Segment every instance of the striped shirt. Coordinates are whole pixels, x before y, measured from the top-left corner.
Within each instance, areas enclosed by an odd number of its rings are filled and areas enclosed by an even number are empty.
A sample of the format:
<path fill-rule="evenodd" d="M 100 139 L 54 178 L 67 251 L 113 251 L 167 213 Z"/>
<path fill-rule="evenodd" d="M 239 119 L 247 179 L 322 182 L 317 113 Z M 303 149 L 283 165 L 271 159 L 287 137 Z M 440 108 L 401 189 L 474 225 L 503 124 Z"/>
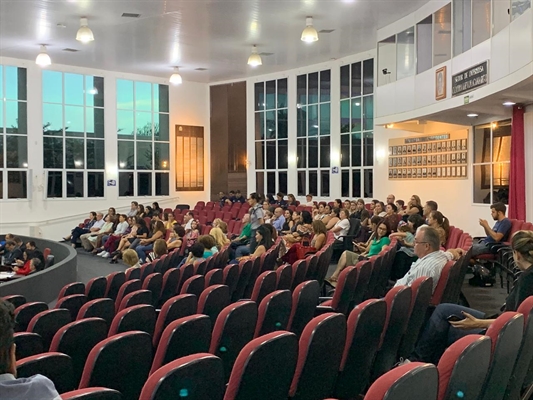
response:
<path fill-rule="evenodd" d="M 421 277 L 431 277 L 433 280 L 433 291 L 435 290 L 442 271 L 447 262 L 454 259 L 454 256 L 450 253 L 439 250 L 431 253 L 413 263 L 409 270 L 404 277 L 398 280 L 395 285 L 396 286 L 404 285 L 409 286 L 417 279 Z"/>

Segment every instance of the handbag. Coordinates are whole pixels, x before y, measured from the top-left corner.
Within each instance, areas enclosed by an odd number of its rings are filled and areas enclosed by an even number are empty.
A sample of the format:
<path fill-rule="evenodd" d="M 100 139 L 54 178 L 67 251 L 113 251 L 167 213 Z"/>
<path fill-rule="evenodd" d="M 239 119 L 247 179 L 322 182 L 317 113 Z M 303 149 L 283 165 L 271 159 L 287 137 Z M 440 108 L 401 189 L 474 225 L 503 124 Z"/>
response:
<path fill-rule="evenodd" d="M 315 253 L 317 251 L 315 247 L 310 246 L 310 242 L 308 238 L 304 237 L 300 245 L 297 249 L 297 255 L 298 259 L 304 259 L 308 254 Z"/>

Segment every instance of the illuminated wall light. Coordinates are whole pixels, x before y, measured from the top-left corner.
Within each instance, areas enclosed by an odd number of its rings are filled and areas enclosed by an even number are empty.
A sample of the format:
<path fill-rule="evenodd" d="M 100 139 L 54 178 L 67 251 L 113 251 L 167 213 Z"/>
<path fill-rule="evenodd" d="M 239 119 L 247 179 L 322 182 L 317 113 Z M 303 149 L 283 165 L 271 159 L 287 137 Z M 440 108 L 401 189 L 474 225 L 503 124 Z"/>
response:
<path fill-rule="evenodd" d="M 163 168 L 167 168 L 168 164 L 168 162 L 166 161 L 162 161 L 162 166 Z"/>
<path fill-rule="evenodd" d="M 492 129 L 496 129 L 498 126 L 497 122 L 493 122 L 491 125 Z"/>
<path fill-rule="evenodd" d="M 386 153 L 385 149 L 378 149 L 375 154 L 376 155 L 376 159 L 381 160 L 385 159 L 386 155 Z"/>
<path fill-rule="evenodd" d="M 78 167 L 79 167 L 83 166 L 83 162 L 79 160 L 75 160 L 74 163 L 75 166 Z"/>
<path fill-rule="evenodd" d="M 92 95 L 97 95 L 98 93 L 98 92 L 97 88 L 93 88 L 89 89 L 88 93 Z"/>
<path fill-rule="evenodd" d="M 119 164 L 120 168 L 125 168 L 126 167 L 126 163 L 124 162 L 120 162 Z"/>
<path fill-rule="evenodd" d="M 390 129 L 394 128 L 394 124 L 387 124 L 385 127 L 388 129 Z"/>

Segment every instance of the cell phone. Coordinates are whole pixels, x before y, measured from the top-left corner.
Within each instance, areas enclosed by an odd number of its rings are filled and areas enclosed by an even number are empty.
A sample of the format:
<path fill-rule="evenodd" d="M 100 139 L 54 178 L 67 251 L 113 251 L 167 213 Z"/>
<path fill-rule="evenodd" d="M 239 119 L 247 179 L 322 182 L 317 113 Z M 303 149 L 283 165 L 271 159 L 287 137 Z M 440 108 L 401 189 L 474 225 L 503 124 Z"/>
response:
<path fill-rule="evenodd" d="M 465 319 L 456 315 L 453 314 L 447 317 L 447 321 L 452 322 L 457 322 L 462 320 Z"/>

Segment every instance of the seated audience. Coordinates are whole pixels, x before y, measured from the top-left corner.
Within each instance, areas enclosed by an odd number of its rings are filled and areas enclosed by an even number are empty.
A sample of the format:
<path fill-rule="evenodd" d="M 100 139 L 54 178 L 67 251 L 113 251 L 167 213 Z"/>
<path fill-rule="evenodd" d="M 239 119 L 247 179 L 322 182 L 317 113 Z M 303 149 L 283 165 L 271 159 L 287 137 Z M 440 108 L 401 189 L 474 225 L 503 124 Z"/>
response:
<path fill-rule="evenodd" d="M 272 208 L 270 203 L 268 202 L 270 201 L 265 200 L 264 202 L 263 200 L 262 206 L 263 212 L 266 213 L 267 211 L 271 211 Z"/>
<path fill-rule="evenodd" d="M 447 218 L 443 216 L 442 212 L 436 211 L 431 211 L 427 218 L 427 224 L 437 230 L 439 234 L 441 246 L 445 246 L 447 239 L 449 231 L 449 222 Z"/>
<path fill-rule="evenodd" d="M 15 344 L 13 339 L 15 323 L 13 306 L 9 303 L 0 299 L 0 398 L 8 400 L 61 400 L 60 396 L 51 380 L 39 374 L 34 375 L 28 378 L 21 378 L 17 379 L 17 373 L 15 351 Z"/>
<path fill-rule="evenodd" d="M 75 247 L 78 240 L 81 235 L 88 233 L 93 226 L 97 220 L 97 212 L 91 211 L 89 215 L 89 219 L 80 226 L 77 227 L 72 230 L 70 235 L 63 237 L 63 241 L 70 241 L 72 246 Z M 6 239 L 8 239 L 7 236 L 6 234 Z"/>
<path fill-rule="evenodd" d="M 284 199 L 284 195 L 282 192 L 278 192 L 276 196 L 275 206 L 276 205 L 278 207 L 286 208 L 286 202 Z"/>
<path fill-rule="evenodd" d="M 274 212 L 274 215 L 270 222 L 278 232 L 283 230 L 283 226 L 285 223 L 285 219 L 283 210 L 281 207 L 277 207 Z M 265 223 L 270 223 L 266 221 L 265 219 Z"/>
<path fill-rule="evenodd" d="M 158 202 L 153 202 L 152 204 L 151 211 L 151 215 L 148 216 L 152 217 L 156 215 L 162 215 L 163 213 L 163 209 L 159 206 Z"/>
<path fill-rule="evenodd" d="M 95 231 L 85 234 L 80 237 L 82 246 L 86 251 L 91 251 L 95 248 L 99 246 L 104 235 L 111 234 L 113 232 L 114 220 L 115 216 L 110 213 L 104 218 L 105 223 L 103 225 L 99 230 Z"/>
<path fill-rule="evenodd" d="M 224 247 L 230 243 L 230 241 L 227 237 L 219 227 L 213 227 L 210 231 L 209 233 L 215 240 L 218 250 L 220 250 Z"/>
<path fill-rule="evenodd" d="M 124 262 L 129 268 L 125 269 L 127 271 L 132 268 L 140 268 L 141 266 L 137 253 L 133 250 L 132 249 L 128 249 L 123 252 L 122 257 L 122 258 Z"/>
<path fill-rule="evenodd" d="M 14 263 L 18 260 L 23 260 L 23 253 L 19 246 L 17 246 L 16 242 L 13 240 L 8 240 L 5 244 L 5 252 L 3 258 L 3 265 L 5 265 L 9 266 Z"/>
<path fill-rule="evenodd" d="M 44 256 L 43 252 L 39 249 L 37 247 L 35 242 L 34 241 L 30 241 L 26 243 L 26 250 L 29 250 L 33 252 L 33 253 L 32 257 L 37 258 L 40 260 L 44 268 L 45 263 Z"/>
<path fill-rule="evenodd" d="M 25 276 L 37 271 L 44 269 L 44 265 L 39 258 L 35 257 L 32 251 L 28 250 L 24 252 L 24 261 L 23 265 L 13 267 L 13 271 L 18 275 L 22 275 Z"/>
<path fill-rule="evenodd" d="M 242 196 L 242 194 L 240 190 L 236 190 L 235 193 L 234 203 L 235 202 L 237 202 L 243 204 L 247 201 L 246 200 L 244 196 Z"/>
<path fill-rule="evenodd" d="M 423 206 L 422 208 L 420 197 L 416 195 L 412 195 L 407 205 L 407 209 L 406 210 L 402 210 L 398 213 L 402 216 L 404 221 L 406 221 L 409 215 L 418 214 L 423 217 Z"/>
<path fill-rule="evenodd" d="M 311 215 L 308 211 L 303 211 L 300 213 L 295 212 L 297 216 L 297 220 L 290 232 L 283 236 L 283 242 L 286 249 L 290 248 L 293 244 L 301 241 L 304 236 L 309 236 L 312 230 L 312 223 L 313 221 Z"/>
<path fill-rule="evenodd" d="M 136 216 L 140 218 L 143 218 L 148 216 L 145 210 L 144 205 L 140 204 L 139 203 Z"/>
<path fill-rule="evenodd" d="M 255 250 L 252 254 L 248 255 L 244 255 L 238 258 L 237 261 L 240 261 L 244 259 L 254 258 L 259 257 L 267 251 L 272 247 L 274 243 L 272 239 L 270 229 L 264 224 L 259 226 L 259 227 L 256 231 L 256 238 L 257 246 Z"/>
<path fill-rule="evenodd" d="M 168 249 L 165 240 L 160 238 L 155 241 L 153 245 L 153 251 L 150 252 L 146 258 L 148 262 L 151 262 L 156 260 L 162 257 L 163 255 L 168 253 Z"/>
<path fill-rule="evenodd" d="M 284 219 L 285 221 L 282 227 L 281 233 L 282 232 L 290 232 L 292 226 L 291 223 L 293 224 L 294 222 L 292 219 L 292 214 L 290 210 L 286 209 L 283 214 L 284 215 Z"/>
<path fill-rule="evenodd" d="M 184 237 L 186 241 L 186 249 L 190 249 L 194 243 L 196 243 L 197 240 L 199 236 L 198 222 L 194 219 L 191 219 L 191 223 L 189 231 L 187 231 L 185 227 L 186 233 Z"/>
<path fill-rule="evenodd" d="M 219 204 L 220 208 L 222 208 L 224 207 L 226 203 L 227 197 L 225 193 L 221 191 L 220 193 L 219 191 Z"/>
<path fill-rule="evenodd" d="M 89 228 L 88 232 L 81 234 L 74 240 L 74 232 L 71 239 L 71 243 L 72 247 L 76 247 L 76 242 L 79 236 L 83 247 L 83 239 L 84 237 L 87 242 L 87 238 L 93 234 L 98 234 L 106 222 L 104 218 L 103 213 L 98 212 L 97 214 L 96 212 L 96 217 L 94 223 L 93 223 L 91 228 Z M 90 246 L 88 242 L 87 244 L 87 248 L 91 247 Z M 89 249 L 92 250 L 92 248 Z"/>
<path fill-rule="evenodd" d="M 273 213 L 269 210 L 265 211 L 264 212 L 264 223 L 271 223 L 271 221 L 273 217 Z"/>
<path fill-rule="evenodd" d="M 360 215 L 360 221 L 361 227 L 357 235 L 352 242 L 357 243 L 366 243 L 369 239 L 372 232 L 371 222 L 369 210 L 363 209 Z M 380 217 L 375 217 L 378 218 Z"/>
<path fill-rule="evenodd" d="M 387 215 L 385 210 L 385 206 L 383 202 L 377 201 L 379 202 L 375 203 L 373 213 L 374 216 L 384 217 Z"/>
<path fill-rule="evenodd" d="M 288 222 L 287 227 L 290 229 L 284 230 L 281 232 L 285 235 L 293 233 L 297 230 L 298 226 L 301 222 L 301 213 L 297 211 L 293 211 L 291 214 L 290 220 Z M 290 209 L 285 211 L 290 213 Z"/>
<path fill-rule="evenodd" d="M 192 228 L 191 226 L 194 219 L 194 215 L 193 212 L 188 211 L 184 216 L 183 225 L 185 229 L 186 233 L 190 232 Z"/>
<path fill-rule="evenodd" d="M 229 234 L 228 233 L 228 227 L 227 223 L 223 221 L 219 218 L 217 218 L 213 221 L 213 225 L 211 226 L 215 227 L 220 228 L 224 234 L 225 235 Z"/>
<path fill-rule="evenodd" d="M 397 233 L 392 233 L 388 238 L 396 238 L 400 247 L 397 251 L 391 270 L 391 274 L 390 279 L 395 280 L 399 279 L 406 274 L 411 266 L 418 258 L 414 251 L 414 246 L 415 234 L 418 228 L 424 224 L 424 218 L 417 214 L 409 216 L 407 224 L 402 221 Z"/>
<path fill-rule="evenodd" d="M 140 262 L 144 263 L 146 259 L 146 252 L 152 250 L 156 240 L 165 238 L 166 232 L 164 225 L 162 221 L 154 221 L 152 224 L 152 228 L 151 235 L 147 238 L 140 240 L 139 245 L 135 249 L 138 255 Z"/>
<path fill-rule="evenodd" d="M 292 194 L 288 194 L 287 196 L 286 207 L 295 206 L 299 205 L 294 195 Z"/>
<path fill-rule="evenodd" d="M 134 250 L 140 242 L 140 240 L 147 238 L 149 233 L 149 230 L 144 219 L 139 217 L 133 217 L 133 221 L 136 223 L 132 226 L 131 233 L 122 238 L 115 252 L 111 253 L 112 258 L 110 263 L 117 263 L 122 254 L 124 250 L 129 249 Z"/>
<path fill-rule="evenodd" d="M 405 203 L 403 200 L 397 200 L 395 203 L 398 209 L 399 214 L 404 209 Z"/>
<path fill-rule="evenodd" d="M 203 258 L 207 259 L 209 257 L 217 253 L 218 253 L 219 249 L 217 247 L 216 242 L 213 236 L 209 235 L 203 235 L 199 236 L 198 241 L 204 245 L 204 249 Z"/>
<path fill-rule="evenodd" d="M 304 246 L 303 242 L 297 243 L 290 247 L 286 254 L 281 258 L 282 261 L 292 265 L 296 261 L 301 258 L 305 258 L 309 253 L 315 253 L 321 250 L 327 241 L 327 231 L 325 226 L 322 221 L 316 220 L 312 222 L 312 228 L 313 236 L 310 242 L 309 246 L 307 246 L 305 254 L 301 254 L 301 251 Z"/>
<path fill-rule="evenodd" d="M 386 204 L 390 204 L 390 203 L 394 204 L 396 199 L 394 194 L 389 194 L 386 199 Z"/>
<path fill-rule="evenodd" d="M 506 242 L 510 233 L 512 224 L 510 220 L 506 216 L 506 206 L 502 203 L 496 203 L 491 206 L 491 215 L 494 221 L 496 222 L 492 229 L 491 229 L 487 220 L 481 219 L 479 221 L 480 226 L 482 226 L 487 236 L 479 242 L 473 244 L 472 253 L 473 258 L 482 254 L 490 254 L 491 252 L 490 247 L 496 243 Z"/>
<path fill-rule="evenodd" d="M 421 335 L 414 351 L 407 361 L 417 361 L 437 363 L 446 348 L 455 341 L 469 334 L 482 334 L 494 322 L 493 318 L 487 319 L 485 313 L 455 304 L 448 304 L 444 303 L 437 306 Z M 516 311 L 522 302 L 528 297 L 533 295 L 533 231 L 518 231 L 512 236 L 511 245 L 515 262 L 521 272 L 514 283 L 501 311 Z M 451 315 L 461 318 L 459 321 L 447 321 Z"/>
<path fill-rule="evenodd" d="M 185 234 L 185 230 L 182 225 L 176 224 L 175 224 L 172 230 L 169 238 L 166 243 L 167 244 L 167 248 L 168 250 L 181 248 Z"/>
<path fill-rule="evenodd" d="M 250 254 L 250 250 L 248 246 L 252 233 L 250 219 L 249 214 L 244 214 L 242 221 L 244 225 L 239 236 L 231 241 L 229 254 L 229 258 L 232 259 L 237 256 L 237 251 L 239 251 L 239 256 Z"/>
<path fill-rule="evenodd" d="M 393 233 L 395 230 L 396 232 L 398 224 L 401 217 L 397 214 L 398 209 L 394 203 L 388 203 L 385 208 L 385 210 L 386 214 L 384 218 Z"/>
<path fill-rule="evenodd" d="M 427 223 L 427 221 L 431 213 L 431 212 L 439 210 L 438 209 L 438 205 L 436 201 L 431 200 L 426 202 L 423 208 L 423 215 L 422 215 L 425 219 Z"/>
<path fill-rule="evenodd" d="M 195 242 L 191 247 L 187 258 L 183 260 L 179 267 L 178 268 L 182 265 L 192 264 L 195 266 L 204 261 L 205 260 L 204 255 L 205 249 L 204 245 L 200 242 Z"/>
<path fill-rule="evenodd" d="M 127 217 L 132 217 L 137 215 L 138 211 L 138 202 L 134 201 L 131 202 L 131 207 L 129 212 L 127 213 Z"/>
<path fill-rule="evenodd" d="M 324 219 L 326 215 L 325 210 L 325 206 L 323 203 L 319 203 L 316 209 L 314 210 L 313 211 L 313 219 L 316 220 L 320 220 L 322 221 Z"/>
<path fill-rule="evenodd" d="M 113 233 L 109 235 L 102 233 L 103 235 L 101 242 L 103 245 L 94 249 L 92 253 L 102 257 L 106 258 L 110 257 L 110 254 L 116 250 L 121 239 L 125 235 L 128 230 L 131 230 L 130 225 L 128 222 L 128 218 L 126 214 L 119 214 L 119 223 L 117 224 Z"/>
<path fill-rule="evenodd" d="M 330 217 L 328 221 L 326 223 L 323 219 L 323 221 L 325 224 L 327 229 L 330 230 L 339 222 L 340 218 L 340 208 L 334 207 L 331 211 L 329 217 Z"/>
<path fill-rule="evenodd" d="M 463 254 L 463 249 L 450 249 L 445 252 L 440 250 L 440 239 L 438 231 L 430 226 L 422 225 L 416 232 L 414 244 L 414 252 L 419 259 L 412 264 L 408 272 L 400 279 L 396 282 L 395 286 L 405 285 L 409 286 L 417 279 L 424 276 L 433 278 L 433 291 L 435 290 L 442 270 L 447 262 L 453 260 L 458 260 Z"/>
<path fill-rule="evenodd" d="M 9 233 L 5 235 L 4 240 L 1 244 L 0 242 L 0 255 L 4 255 L 5 249 L 5 242 L 9 240 L 13 240 L 14 239 L 14 235 Z"/>
<path fill-rule="evenodd" d="M 306 201 L 305 206 L 309 206 L 310 207 L 314 206 L 313 196 L 311 194 L 307 194 L 306 197 Z"/>
<path fill-rule="evenodd" d="M 340 217 L 338 221 L 333 228 L 329 229 L 334 234 L 335 241 L 333 245 L 339 247 L 339 246 L 343 247 L 343 240 L 345 239 L 342 237 L 347 235 L 350 228 L 350 224 L 348 210 L 342 208 L 339 213 L 339 217 Z"/>
<path fill-rule="evenodd" d="M 173 229 L 173 226 L 178 223 L 177 222 L 173 213 L 172 212 L 168 213 L 164 213 L 163 215 L 163 218 L 165 229 Z"/>

